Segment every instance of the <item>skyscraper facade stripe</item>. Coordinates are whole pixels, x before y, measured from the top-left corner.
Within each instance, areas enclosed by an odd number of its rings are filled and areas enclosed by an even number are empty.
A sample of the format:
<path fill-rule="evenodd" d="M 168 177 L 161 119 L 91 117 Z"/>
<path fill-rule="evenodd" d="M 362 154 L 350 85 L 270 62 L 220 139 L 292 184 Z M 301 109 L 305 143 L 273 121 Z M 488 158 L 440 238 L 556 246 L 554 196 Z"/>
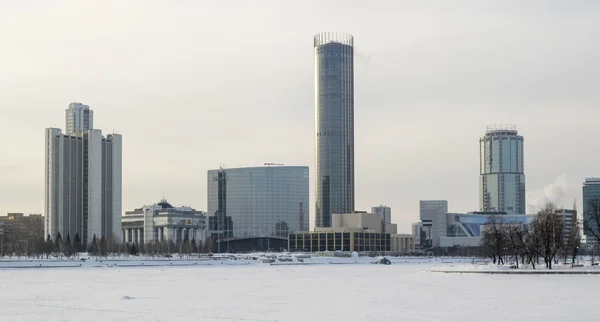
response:
<path fill-rule="evenodd" d="M 316 167 L 315 184 L 315 193 L 316 203 L 315 212 L 315 227 L 331 227 L 332 213 L 353 213 L 355 204 L 354 193 L 354 93 L 353 35 L 341 33 L 322 33 L 314 36 L 315 64 L 315 117 L 316 121 L 315 146 L 315 163 Z"/>

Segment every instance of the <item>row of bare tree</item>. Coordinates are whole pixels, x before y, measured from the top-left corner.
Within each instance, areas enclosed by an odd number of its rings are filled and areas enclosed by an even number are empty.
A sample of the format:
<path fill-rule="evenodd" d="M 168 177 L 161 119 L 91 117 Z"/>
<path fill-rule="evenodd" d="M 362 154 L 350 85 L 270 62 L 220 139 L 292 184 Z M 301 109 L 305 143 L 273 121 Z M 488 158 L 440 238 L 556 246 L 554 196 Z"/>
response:
<path fill-rule="evenodd" d="M 482 234 L 481 245 L 487 255 L 492 259 L 494 263 L 503 264 L 507 261 L 513 261 L 518 269 L 519 264 L 530 264 L 535 270 L 535 266 L 542 258 L 546 267 L 551 269 L 553 262 L 557 262 L 559 256 L 564 258 L 566 263 L 568 256 L 574 262 L 578 253 L 581 239 L 576 219 L 572 220 L 570 229 L 566 232 L 563 216 L 552 203 L 548 203 L 537 214 L 529 226 L 522 223 L 506 222 L 501 215 L 491 216 L 483 228 Z"/>
<path fill-rule="evenodd" d="M 104 237 L 98 238 L 94 235 L 89 245 L 83 245 L 78 233 L 72 239 L 69 234 L 64 239 L 59 232 L 54 240 L 49 236 L 44 240 L 39 234 L 35 235 L 26 235 L 12 236 L 9 238 L 0 238 L 0 258 L 7 256 L 23 257 L 28 258 L 48 258 L 52 257 L 68 259 L 78 257 L 80 253 L 87 252 L 88 256 L 99 257 L 111 257 L 127 255 L 145 255 L 149 257 L 163 257 L 175 253 L 179 254 L 180 258 L 194 254 L 211 252 L 213 244 L 212 239 L 208 238 L 200 241 L 185 239 L 177 242 L 167 241 L 154 243 L 142 244 L 123 243 L 111 237 L 107 238 Z"/>

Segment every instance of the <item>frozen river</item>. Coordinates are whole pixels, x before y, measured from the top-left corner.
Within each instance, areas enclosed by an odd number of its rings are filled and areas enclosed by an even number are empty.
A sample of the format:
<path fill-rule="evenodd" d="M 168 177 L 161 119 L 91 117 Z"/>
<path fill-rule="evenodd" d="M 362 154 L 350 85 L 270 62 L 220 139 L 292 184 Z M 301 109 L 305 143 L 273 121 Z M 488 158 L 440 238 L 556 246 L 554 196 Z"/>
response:
<path fill-rule="evenodd" d="M 597 320 L 600 310 L 595 303 L 600 285 L 600 275 L 496 275 L 431 273 L 425 271 L 436 264 L 407 264 L 395 263 L 389 266 L 371 264 L 286 266 L 253 265 L 169 267 L 93 268 L 0 269 L 0 285 L 1 321 L 372 321 L 556 321 Z"/>

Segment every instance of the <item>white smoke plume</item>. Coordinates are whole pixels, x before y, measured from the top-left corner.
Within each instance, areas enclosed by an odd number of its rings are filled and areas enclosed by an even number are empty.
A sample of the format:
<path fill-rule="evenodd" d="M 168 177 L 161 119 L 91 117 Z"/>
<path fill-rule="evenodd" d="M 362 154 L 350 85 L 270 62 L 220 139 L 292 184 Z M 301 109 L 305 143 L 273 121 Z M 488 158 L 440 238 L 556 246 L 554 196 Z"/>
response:
<path fill-rule="evenodd" d="M 545 186 L 541 189 L 527 192 L 527 214 L 533 214 L 539 210 L 548 202 L 553 202 L 559 207 L 572 208 L 573 199 L 569 199 L 569 185 L 567 176 L 564 172 L 556 178 L 554 182 Z"/>

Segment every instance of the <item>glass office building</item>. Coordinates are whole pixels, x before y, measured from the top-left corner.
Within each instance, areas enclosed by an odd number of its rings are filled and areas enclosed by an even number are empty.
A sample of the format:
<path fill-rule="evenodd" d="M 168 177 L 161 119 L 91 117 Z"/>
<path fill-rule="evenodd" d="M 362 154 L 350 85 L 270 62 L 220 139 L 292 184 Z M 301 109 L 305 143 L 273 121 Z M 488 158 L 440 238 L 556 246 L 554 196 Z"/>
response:
<path fill-rule="evenodd" d="M 481 237 L 484 228 L 494 214 L 447 214 L 449 215 L 447 230 L 447 236 L 452 237 Z M 510 224 L 521 224 L 526 227 L 532 222 L 535 217 L 534 215 L 512 215 L 496 214 L 503 223 Z"/>
<path fill-rule="evenodd" d="M 289 233 L 309 230 L 309 168 L 304 166 L 266 166 L 262 167 L 237 168 L 208 170 L 208 200 L 209 232 L 226 237 L 287 237 Z"/>
<path fill-rule="evenodd" d="M 487 129 L 485 136 L 480 139 L 480 211 L 487 212 L 505 212 L 509 214 L 522 214 L 526 212 L 523 142 L 523 137 L 519 135 L 514 126 L 492 126 Z"/>
<path fill-rule="evenodd" d="M 596 223 L 590 220 L 591 216 L 589 209 L 589 201 L 596 198 L 600 198 L 600 178 L 586 178 L 583 184 L 583 221 L 584 233 L 586 237 L 586 242 L 590 244 L 594 243 L 595 239 L 593 233 L 588 230 L 591 229 L 598 234 L 598 228 Z"/>
<path fill-rule="evenodd" d="M 315 147 L 315 157 L 316 173 L 315 180 L 316 216 L 315 227 L 331 227 L 331 213 L 350 213 L 354 211 L 354 107 L 353 36 L 347 34 L 333 33 L 322 33 L 314 36 L 315 64 L 315 116 L 316 120 Z"/>

